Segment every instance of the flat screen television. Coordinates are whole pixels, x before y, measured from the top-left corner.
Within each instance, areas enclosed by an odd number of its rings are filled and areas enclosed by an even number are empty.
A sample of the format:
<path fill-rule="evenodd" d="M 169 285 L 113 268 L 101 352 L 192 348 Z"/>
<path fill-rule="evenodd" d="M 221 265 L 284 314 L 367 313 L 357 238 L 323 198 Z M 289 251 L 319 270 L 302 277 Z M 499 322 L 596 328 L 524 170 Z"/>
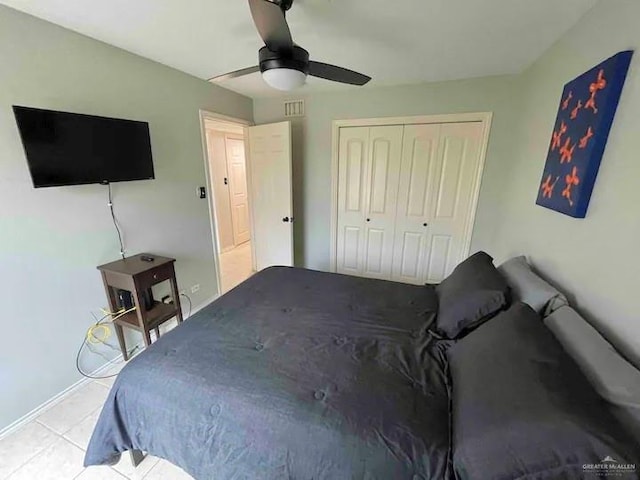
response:
<path fill-rule="evenodd" d="M 152 155 L 148 123 L 142 122 L 39 109 L 14 105 L 13 109 L 24 148 L 34 187 L 46 187 L 141 180 L 154 178 Z"/>

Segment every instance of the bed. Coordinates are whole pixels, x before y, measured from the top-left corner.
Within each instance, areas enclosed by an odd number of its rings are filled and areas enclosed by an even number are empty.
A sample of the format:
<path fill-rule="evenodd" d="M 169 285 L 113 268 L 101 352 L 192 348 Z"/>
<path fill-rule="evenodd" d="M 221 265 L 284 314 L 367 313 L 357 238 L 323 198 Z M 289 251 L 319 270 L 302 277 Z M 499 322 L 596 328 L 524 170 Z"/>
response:
<path fill-rule="evenodd" d="M 219 478 L 224 479 L 246 478 L 259 479 L 444 478 L 448 476 L 449 432 L 448 401 L 445 364 L 426 330 L 435 316 L 438 301 L 432 288 L 283 267 L 263 270 L 162 337 L 147 350 L 129 362 L 118 377 L 101 414 L 87 452 L 86 465 L 114 463 L 121 452 L 135 448 L 172 461 L 197 479 Z"/>
<path fill-rule="evenodd" d="M 418 286 L 284 267 L 267 268 L 206 307 L 129 362 L 118 377 L 105 404 L 86 453 L 85 465 L 113 464 L 127 450 L 142 450 L 173 462 L 197 479 L 388 479 L 585 478 L 584 465 L 594 465 L 595 479 L 603 473 L 596 464 L 608 456 L 627 468 L 625 478 L 633 478 L 640 449 L 636 440 L 619 424 L 531 306 L 515 300 L 511 306 L 506 286 L 498 296 L 490 279 L 460 265 L 446 287 Z M 441 324 L 448 316 L 459 330 L 446 339 L 451 330 Z M 464 296 L 465 281 L 475 284 L 474 294 Z M 466 318 L 461 305 L 483 316 Z M 487 294 L 493 310 L 487 311 Z"/>

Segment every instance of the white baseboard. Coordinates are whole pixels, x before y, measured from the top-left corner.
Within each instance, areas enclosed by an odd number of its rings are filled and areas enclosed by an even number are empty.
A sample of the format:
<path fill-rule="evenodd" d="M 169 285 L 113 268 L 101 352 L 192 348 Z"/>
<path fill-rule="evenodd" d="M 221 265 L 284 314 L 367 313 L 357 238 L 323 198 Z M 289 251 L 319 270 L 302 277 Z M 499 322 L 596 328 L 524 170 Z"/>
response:
<path fill-rule="evenodd" d="M 44 402 L 40 405 L 12 423 L 0 430 L 0 440 L 18 430 L 39 416 L 43 413 L 56 405 L 86 384 L 94 380 L 84 377 L 65 389 Z M 122 353 L 115 357 L 115 358 L 99 367 L 89 374 L 92 376 L 98 376 L 122 361 Z M 204 302 L 192 309 L 190 316 L 201 310 L 208 305 L 218 297 L 216 294 L 215 296 Z M 134 349 L 142 349 L 142 344 L 134 346 Z"/>

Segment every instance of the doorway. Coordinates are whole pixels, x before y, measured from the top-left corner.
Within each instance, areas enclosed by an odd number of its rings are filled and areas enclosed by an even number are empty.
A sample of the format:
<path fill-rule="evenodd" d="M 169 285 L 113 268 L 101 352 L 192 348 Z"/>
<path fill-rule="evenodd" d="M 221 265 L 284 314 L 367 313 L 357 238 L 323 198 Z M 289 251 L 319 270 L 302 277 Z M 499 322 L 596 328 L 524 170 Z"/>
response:
<path fill-rule="evenodd" d="M 252 240 L 253 236 L 250 214 L 250 201 L 245 139 L 247 124 L 207 112 L 201 112 L 203 138 L 205 150 L 210 208 L 214 236 L 219 293 L 224 294 L 255 273 Z"/>
<path fill-rule="evenodd" d="M 213 240 L 214 265 L 219 295 L 224 294 L 258 271 L 273 266 L 293 266 L 293 228 L 291 123 L 283 122 L 253 126 L 249 122 L 201 110 L 200 115 L 204 162 L 207 183 L 210 218 Z"/>

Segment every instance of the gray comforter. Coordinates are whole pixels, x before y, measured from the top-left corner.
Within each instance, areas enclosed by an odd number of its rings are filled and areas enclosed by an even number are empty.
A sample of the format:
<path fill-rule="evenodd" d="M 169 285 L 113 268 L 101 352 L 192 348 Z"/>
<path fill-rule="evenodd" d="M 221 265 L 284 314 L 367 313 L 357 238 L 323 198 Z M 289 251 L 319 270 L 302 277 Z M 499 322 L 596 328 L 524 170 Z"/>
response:
<path fill-rule="evenodd" d="M 448 477 L 449 441 L 448 394 L 444 360 L 431 346 L 426 331 L 438 307 L 434 289 L 291 268 L 275 267 L 259 273 L 196 314 L 128 363 L 117 379 L 102 412 L 87 451 L 84 465 L 113 464 L 125 450 L 140 449 L 175 463 L 198 479 L 439 479 Z"/>

